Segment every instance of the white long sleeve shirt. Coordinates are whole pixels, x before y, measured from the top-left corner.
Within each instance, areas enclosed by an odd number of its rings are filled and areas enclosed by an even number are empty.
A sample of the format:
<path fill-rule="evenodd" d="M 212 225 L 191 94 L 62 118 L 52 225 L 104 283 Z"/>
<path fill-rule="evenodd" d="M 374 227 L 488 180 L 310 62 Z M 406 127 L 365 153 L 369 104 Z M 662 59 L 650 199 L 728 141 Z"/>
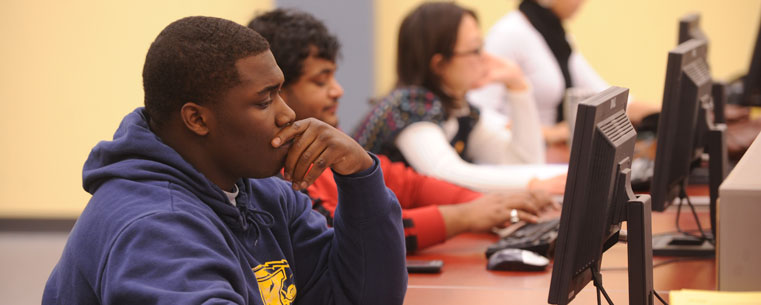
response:
<path fill-rule="evenodd" d="M 558 103 L 563 99 L 565 92 L 565 82 L 560 68 L 552 52 L 542 36 L 520 11 L 516 10 L 507 14 L 494 25 L 486 36 L 484 50 L 495 55 L 514 61 L 518 64 L 533 87 L 533 97 L 536 102 L 541 124 L 545 126 L 555 125 Z M 574 49 L 569 57 L 569 68 L 574 88 L 578 88 L 587 92 L 596 93 L 608 88 L 608 84 L 602 79 L 579 52 Z M 506 95 L 504 87 L 490 86 L 469 93 L 469 98 L 472 103 L 482 109 L 492 109 L 507 116 L 511 119 L 515 119 L 515 109 L 511 109 L 502 102 Z"/>
<path fill-rule="evenodd" d="M 547 178 L 567 171 L 567 166 L 545 166 L 545 148 L 537 115 L 530 91 L 518 93 L 505 92 L 505 96 L 513 110 L 523 115 L 512 118 L 512 126 L 508 129 L 504 117 L 488 109 L 481 112 L 481 116 L 469 135 L 466 156 L 472 159 L 474 163 L 467 162 L 461 158 L 450 144 L 458 129 L 457 117 L 468 113 L 451 115 L 443 125 L 443 128 L 432 122 L 418 122 L 410 125 L 400 132 L 394 143 L 409 164 L 419 172 L 431 176 L 479 191 L 515 190 L 524 189 L 532 178 Z"/>

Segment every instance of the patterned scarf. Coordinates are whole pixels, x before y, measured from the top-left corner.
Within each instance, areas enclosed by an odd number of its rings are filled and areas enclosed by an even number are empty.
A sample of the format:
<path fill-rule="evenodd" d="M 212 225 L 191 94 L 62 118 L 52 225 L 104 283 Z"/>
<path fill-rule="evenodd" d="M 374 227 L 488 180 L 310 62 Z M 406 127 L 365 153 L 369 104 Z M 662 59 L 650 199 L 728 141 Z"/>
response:
<path fill-rule="evenodd" d="M 524 14 L 532 25 L 542 36 L 552 52 L 562 72 L 565 83 L 565 88 L 569 88 L 573 86 L 569 68 L 569 60 L 572 50 L 570 45 L 566 39 L 566 34 L 561 21 L 551 10 L 541 6 L 534 0 L 523 0 L 518 9 Z M 562 100 L 558 105 L 556 122 L 563 121 L 563 105 Z"/>
<path fill-rule="evenodd" d="M 401 87 L 393 91 L 388 95 L 376 103 L 368 114 L 355 129 L 352 134 L 353 138 L 367 150 L 374 153 L 386 155 L 393 161 L 406 161 L 394 143 L 397 135 L 406 127 L 417 122 L 432 122 L 440 126 L 447 120 L 446 112 L 443 103 L 433 92 L 421 87 Z M 464 156 L 467 145 L 467 138 L 479 117 L 479 110 L 470 104 L 470 115 L 458 118 L 459 130 L 450 143 L 462 158 L 467 160 Z"/>

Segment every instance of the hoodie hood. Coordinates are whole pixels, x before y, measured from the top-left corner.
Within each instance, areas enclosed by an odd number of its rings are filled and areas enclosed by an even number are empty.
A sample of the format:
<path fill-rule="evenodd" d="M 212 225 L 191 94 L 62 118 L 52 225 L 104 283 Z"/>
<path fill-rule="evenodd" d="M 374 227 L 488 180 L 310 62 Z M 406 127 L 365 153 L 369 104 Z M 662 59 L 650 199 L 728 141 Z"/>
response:
<path fill-rule="evenodd" d="M 122 121 L 111 141 L 101 141 L 91 151 L 83 169 L 83 187 L 89 194 L 94 194 L 105 182 L 116 179 L 121 179 L 133 181 L 145 181 L 166 182 L 187 190 L 211 207 L 221 218 L 233 228 L 238 227 L 246 231 L 250 227 L 247 222 L 253 221 L 257 217 L 251 217 L 245 201 L 238 203 L 240 211 L 230 204 L 224 192 L 186 161 L 172 148 L 162 142 L 160 138 L 150 130 L 144 108 L 140 107 L 126 116 Z M 243 179 L 237 183 L 241 190 L 251 190 L 245 184 Z"/>

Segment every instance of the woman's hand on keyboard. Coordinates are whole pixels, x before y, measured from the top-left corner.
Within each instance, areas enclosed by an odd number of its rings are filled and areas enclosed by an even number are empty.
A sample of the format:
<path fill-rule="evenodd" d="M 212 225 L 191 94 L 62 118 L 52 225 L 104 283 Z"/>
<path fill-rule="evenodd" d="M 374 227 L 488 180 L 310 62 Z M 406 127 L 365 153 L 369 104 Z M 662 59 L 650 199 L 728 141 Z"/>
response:
<path fill-rule="evenodd" d="M 555 209 L 559 207 L 546 192 L 533 191 L 529 192 L 507 193 L 489 193 L 472 201 L 461 204 L 438 206 L 445 223 L 448 238 L 463 232 L 488 232 L 494 227 L 504 227 L 510 224 L 510 214 L 513 209 L 517 210 L 520 221 L 534 223 L 538 221 L 540 213 L 547 209 Z"/>

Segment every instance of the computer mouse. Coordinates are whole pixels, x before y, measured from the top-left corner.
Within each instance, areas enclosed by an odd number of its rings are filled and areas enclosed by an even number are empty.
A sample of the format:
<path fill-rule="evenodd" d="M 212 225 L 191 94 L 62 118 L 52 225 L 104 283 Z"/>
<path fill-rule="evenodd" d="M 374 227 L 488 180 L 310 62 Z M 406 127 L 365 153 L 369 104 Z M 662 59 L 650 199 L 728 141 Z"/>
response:
<path fill-rule="evenodd" d="M 512 271 L 543 271 L 549 265 L 549 259 L 534 252 L 528 250 L 513 248 L 506 248 L 496 252 L 488 259 L 487 268 L 489 270 Z"/>

